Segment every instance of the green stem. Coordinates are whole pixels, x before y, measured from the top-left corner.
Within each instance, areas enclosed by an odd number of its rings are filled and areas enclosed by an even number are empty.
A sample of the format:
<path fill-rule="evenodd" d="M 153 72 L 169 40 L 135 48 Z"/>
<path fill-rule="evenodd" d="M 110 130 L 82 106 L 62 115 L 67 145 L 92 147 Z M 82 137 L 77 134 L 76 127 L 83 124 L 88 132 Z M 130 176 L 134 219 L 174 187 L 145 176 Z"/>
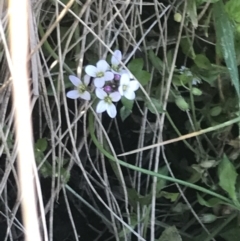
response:
<path fill-rule="evenodd" d="M 92 140 L 98 149 L 103 154 L 110 160 L 114 162 L 118 162 L 119 164 L 135 171 L 139 171 L 140 172 L 148 175 L 157 177 L 168 181 L 177 183 L 184 186 L 191 188 L 196 190 L 210 195 L 218 198 L 229 204 L 229 206 L 231 206 L 238 209 L 231 200 L 221 195 L 210 190 L 185 181 L 167 176 L 138 167 L 127 163 L 119 159 L 117 159 L 104 149 L 102 145 L 98 141 L 95 135 L 94 124 L 94 120 L 93 113 L 89 111 L 89 132 L 91 136 Z"/>

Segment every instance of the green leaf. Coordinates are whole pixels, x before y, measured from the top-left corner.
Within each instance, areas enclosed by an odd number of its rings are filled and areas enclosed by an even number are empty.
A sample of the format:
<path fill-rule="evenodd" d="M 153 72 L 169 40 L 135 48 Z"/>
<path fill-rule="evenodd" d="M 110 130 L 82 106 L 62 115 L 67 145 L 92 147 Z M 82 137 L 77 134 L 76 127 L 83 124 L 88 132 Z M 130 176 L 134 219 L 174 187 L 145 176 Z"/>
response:
<path fill-rule="evenodd" d="M 35 150 L 39 152 L 44 152 L 46 150 L 47 146 L 47 142 L 46 138 L 41 138 L 43 139 L 38 139 L 36 143 L 35 144 Z"/>
<path fill-rule="evenodd" d="M 167 227 L 162 233 L 159 239 L 157 240 L 160 241 L 182 241 L 182 239 L 178 232 L 177 228 L 174 226 L 169 226 L 171 227 Z"/>
<path fill-rule="evenodd" d="M 225 203 L 221 200 L 217 198 L 211 198 L 207 201 L 203 199 L 199 193 L 197 193 L 197 199 L 199 203 L 200 204 L 207 207 L 214 207 L 220 204 L 227 204 Z"/>
<path fill-rule="evenodd" d="M 196 28 L 198 27 L 198 19 L 197 12 L 196 1 L 194 0 L 190 1 L 188 1 L 187 4 L 187 13 L 191 20 L 193 27 Z"/>
<path fill-rule="evenodd" d="M 148 72 L 144 70 L 142 70 L 143 68 L 143 60 L 142 58 L 138 58 L 133 60 L 128 64 L 128 68 L 134 76 L 141 84 L 142 85 L 146 85 L 149 81 L 151 77 L 151 74 Z"/>
<path fill-rule="evenodd" d="M 123 96 L 121 99 L 121 101 L 124 107 L 129 110 L 132 110 L 134 102 L 134 100 L 130 100 Z"/>
<path fill-rule="evenodd" d="M 175 102 L 178 107 L 183 111 L 185 111 L 189 109 L 189 105 L 182 96 L 178 96 L 175 98 Z"/>
<path fill-rule="evenodd" d="M 196 0 L 197 5 L 199 5 L 207 2 L 208 3 L 215 3 L 219 1 L 220 0 Z"/>
<path fill-rule="evenodd" d="M 222 111 L 222 107 L 220 106 L 217 106 L 213 107 L 210 111 L 210 115 L 214 117 L 215 116 L 216 116 L 220 115 Z"/>
<path fill-rule="evenodd" d="M 163 68 L 163 63 L 161 59 L 155 55 L 156 54 L 152 51 L 154 50 L 149 50 L 148 53 L 148 57 L 150 61 L 154 67 L 156 69 L 160 71 L 161 73 Z"/>
<path fill-rule="evenodd" d="M 235 168 L 231 162 L 225 154 L 224 154 L 223 158 L 220 163 L 218 167 L 218 170 L 219 184 L 223 190 L 225 190 L 228 194 L 231 199 L 232 197 L 232 200 L 237 201 L 237 198 L 235 190 L 235 186 L 237 178 L 237 174 Z"/>
<path fill-rule="evenodd" d="M 161 191 L 160 195 L 161 193 L 161 197 L 162 196 L 167 199 L 169 199 L 171 202 L 175 202 L 179 196 L 179 193 L 171 193 L 163 191 Z"/>
<path fill-rule="evenodd" d="M 143 69 L 143 63 L 144 63 L 142 58 L 137 58 L 135 59 L 134 59 L 129 63 L 127 67 L 128 67 L 128 68 L 132 73 L 134 75 L 138 72 Z"/>
<path fill-rule="evenodd" d="M 133 112 L 124 106 L 122 108 L 121 106 L 120 112 L 120 116 L 122 121 L 123 121 Z"/>
<path fill-rule="evenodd" d="M 208 58 L 204 55 L 203 54 L 200 54 L 196 55 L 196 56 L 194 60 L 195 65 L 196 64 L 198 68 L 203 69 L 210 69 L 212 68 L 211 63 Z"/>
<path fill-rule="evenodd" d="M 141 85 L 145 86 L 144 85 L 148 84 L 149 80 L 150 82 L 151 75 L 150 73 L 144 70 L 138 72 L 134 75 L 136 78 L 141 84 Z"/>
<path fill-rule="evenodd" d="M 173 61 L 174 49 L 170 49 L 167 53 L 167 61 L 169 67 L 171 65 Z"/>
<path fill-rule="evenodd" d="M 238 72 L 237 63 L 234 44 L 234 32 L 232 24 L 225 11 L 223 1 L 222 3 L 222 0 L 213 5 L 213 12 L 215 23 L 216 33 L 218 45 L 222 46 L 222 50 L 226 64 L 228 68 L 231 79 L 237 93 L 238 97 L 240 97 L 239 75 Z"/>
<path fill-rule="evenodd" d="M 192 44 L 189 38 L 184 38 L 182 39 L 181 40 L 180 45 L 183 53 L 189 57 L 189 58 L 193 59 L 195 58 L 195 54 L 194 50 L 192 46 Z"/>
<path fill-rule="evenodd" d="M 153 105 L 154 105 L 158 113 L 163 113 L 163 109 L 161 104 L 160 101 L 154 98 L 150 98 L 152 102 L 152 104 L 150 101 L 146 100 L 146 103 L 145 101 L 147 107 L 151 113 L 156 114 L 157 114 L 153 107 Z"/>
<path fill-rule="evenodd" d="M 229 0 L 225 5 L 225 9 L 228 15 L 232 20 L 238 22 L 239 24 L 240 20 L 240 1 L 238 0 Z"/>
<path fill-rule="evenodd" d="M 168 181 L 162 179 L 158 179 L 157 183 L 156 192 L 157 193 L 158 193 L 166 186 L 166 182 Z M 167 166 L 162 166 L 164 167 L 159 168 L 158 172 L 159 174 L 167 176 L 168 174 L 168 170 Z"/>
<path fill-rule="evenodd" d="M 202 95 L 202 91 L 198 88 L 194 87 L 192 89 L 192 94 L 198 96 Z"/>

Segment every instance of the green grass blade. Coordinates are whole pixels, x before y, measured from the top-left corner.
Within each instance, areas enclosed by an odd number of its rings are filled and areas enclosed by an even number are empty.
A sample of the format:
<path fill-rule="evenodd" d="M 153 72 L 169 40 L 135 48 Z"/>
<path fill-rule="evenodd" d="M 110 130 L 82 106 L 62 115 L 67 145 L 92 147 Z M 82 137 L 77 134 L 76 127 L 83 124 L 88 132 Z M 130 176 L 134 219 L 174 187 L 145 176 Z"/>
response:
<path fill-rule="evenodd" d="M 240 95 L 239 80 L 235 50 L 234 43 L 234 30 L 231 22 L 226 12 L 225 11 L 224 6 L 222 0 L 221 0 L 217 2 L 216 2 L 213 7 L 213 14 L 215 22 L 216 34 L 217 40 L 217 44 L 221 46 L 221 50 L 223 54 L 224 58 L 230 74 L 232 82 L 235 88 L 239 98 Z"/>

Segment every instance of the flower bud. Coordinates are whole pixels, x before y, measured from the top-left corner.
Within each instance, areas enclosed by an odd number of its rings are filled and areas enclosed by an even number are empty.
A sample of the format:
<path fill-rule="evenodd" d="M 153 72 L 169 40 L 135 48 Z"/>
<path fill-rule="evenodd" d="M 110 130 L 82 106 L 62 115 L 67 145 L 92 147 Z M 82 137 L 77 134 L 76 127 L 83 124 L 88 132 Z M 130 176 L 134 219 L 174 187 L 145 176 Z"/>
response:
<path fill-rule="evenodd" d="M 104 87 L 104 91 L 107 93 L 113 92 L 112 91 L 112 87 L 108 85 Z"/>
<path fill-rule="evenodd" d="M 182 18 L 182 15 L 179 13 L 175 13 L 174 16 L 174 20 L 177 22 L 181 22 Z"/>
<path fill-rule="evenodd" d="M 122 76 L 118 74 L 114 74 L 114 79 L 115 81 L 119 81 L 121 77 Z"/>

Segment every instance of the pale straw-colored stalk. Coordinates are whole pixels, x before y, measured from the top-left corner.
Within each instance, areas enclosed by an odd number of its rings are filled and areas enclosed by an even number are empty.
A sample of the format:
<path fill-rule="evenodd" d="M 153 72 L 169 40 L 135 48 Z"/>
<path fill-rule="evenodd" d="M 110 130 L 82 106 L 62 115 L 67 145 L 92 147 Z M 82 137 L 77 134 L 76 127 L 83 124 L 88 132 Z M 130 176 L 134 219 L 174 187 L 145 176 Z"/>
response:
<path fill-rule="evenodd" d="M 29 0 L 9 0 L 10 34 L 10 44 L 12 65 L 13 95 L 13 106 L 15 113 L 15 127 L 17 147 L 18 157 L 18 167 L 20 190 L 19 196 L 21 200 L 23 220 L 25 228 L 25 241 L 41 241 L 38 221 L 36 200 L 35 183 L 35 178 L 33 172 L 33 168 L 35 164 L 34 156 L 32 135 L 31 112 L 30 102 L 29 79 L 28 64 L 27 60 L 29 44 L 28 21 L 28 8 Z"/>

